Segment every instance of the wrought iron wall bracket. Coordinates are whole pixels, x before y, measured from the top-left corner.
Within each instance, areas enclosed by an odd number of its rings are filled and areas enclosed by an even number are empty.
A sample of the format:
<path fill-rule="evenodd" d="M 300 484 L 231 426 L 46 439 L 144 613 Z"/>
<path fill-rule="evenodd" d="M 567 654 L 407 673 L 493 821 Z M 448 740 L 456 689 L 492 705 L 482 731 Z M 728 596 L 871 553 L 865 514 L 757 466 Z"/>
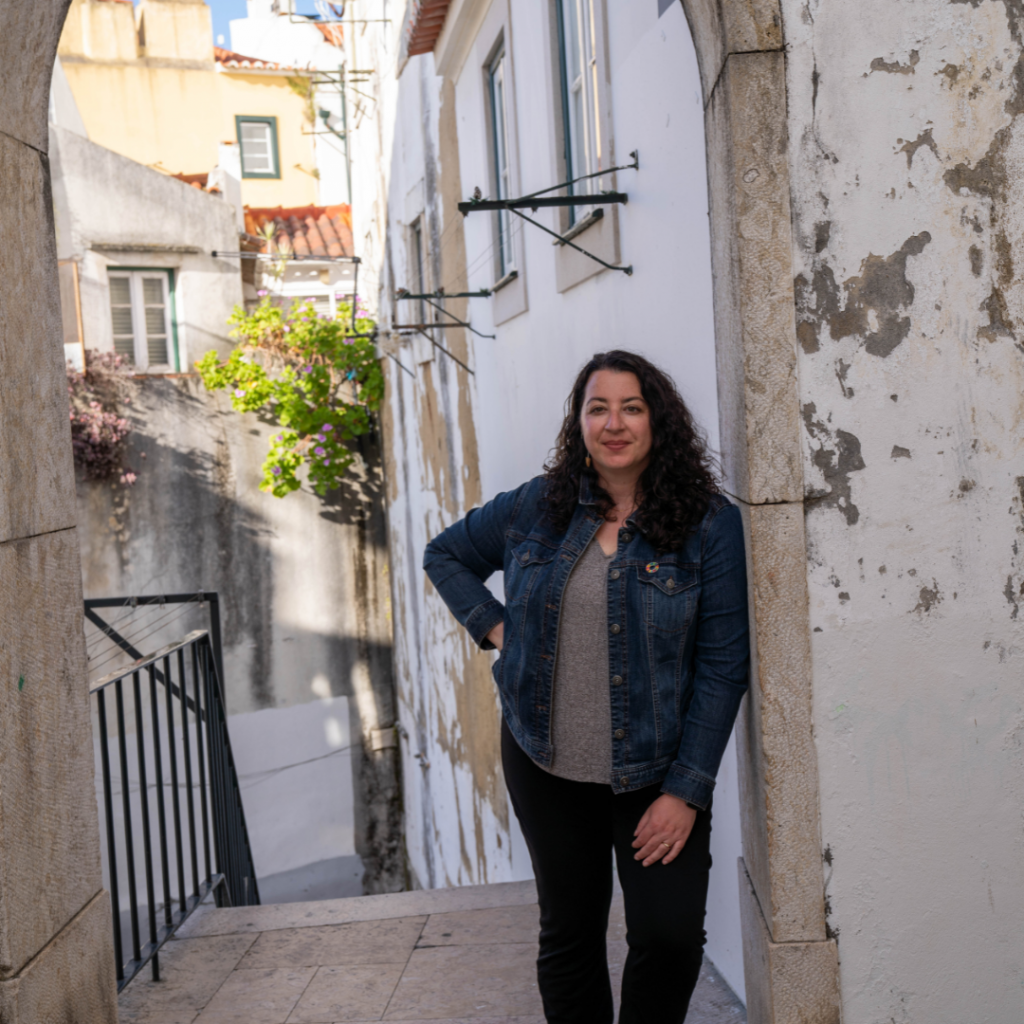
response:
<path fill-rule="evenodd" d="M 520 210 L 512 208 L 511 212 L 554 237 L 560 244 L 564 244 L 588 257 L 607 269 L 620 271 L 631 277 L 633 272 L 633 265 L 621 266 L 611 264 L 576 244 L 567 237 L 560 235 L 524 214 Z"/>
<path fill-rule="evenodd" d="M 543 196 L 537 195 L 508 200 L 474 199 L 457 204 L 459 211 L 465 216 L 474 211 L 494 211 L 509 210 L 514 212 L 520 209 L 530 208 L 533 212 L 542 207 L 561 207 L 610 204 L 620 203 L 624 204 L 628 202 L 628 194 L 610 191 L 593 194 L 558 196 Z"/>

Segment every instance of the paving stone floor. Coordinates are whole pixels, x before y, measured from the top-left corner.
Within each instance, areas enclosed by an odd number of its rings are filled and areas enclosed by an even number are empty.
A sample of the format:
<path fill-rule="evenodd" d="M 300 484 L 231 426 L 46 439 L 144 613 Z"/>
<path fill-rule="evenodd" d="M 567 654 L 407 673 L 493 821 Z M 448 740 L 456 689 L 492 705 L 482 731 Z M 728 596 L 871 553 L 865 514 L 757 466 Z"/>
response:
<path fill-rule="evenodd" d="M 534 884 L 526 882 L 233 909 L 202 906 L 160 953 L 161 982 L 153 983 L 148 967 L 120 994 L 120 1024 L 338 1024 L 342 1022 L 397 1021 L 419 1024 L 545 1024 L 534 975 L 538 918 Z M 712 965 L 706 960 L 686 1024 L 745 1024 L 746 1012 Z M 609 924 L 609 959 L 616 993 L 626 952 L 621 902 L 617 897 Z"/>

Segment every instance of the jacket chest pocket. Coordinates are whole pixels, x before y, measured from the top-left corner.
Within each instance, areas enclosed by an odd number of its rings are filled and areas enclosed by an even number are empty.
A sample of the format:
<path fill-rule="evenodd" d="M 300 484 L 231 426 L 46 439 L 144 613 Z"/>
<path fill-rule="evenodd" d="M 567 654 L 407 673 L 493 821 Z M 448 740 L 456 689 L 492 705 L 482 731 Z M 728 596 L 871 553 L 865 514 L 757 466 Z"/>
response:
<path fill-rule="evenodd" d="M 510 570 L 505 579 L 506 604 L 525 604 L 536 589 L 538 581 L 547 574 L 556 552 L 537 542 L 527 540 L 513 549 Z"/>
<path fill-rule="evenodd" d="M 650 563 L 646 566 L 637 567 L 637 572 L 646 624 L 660 633 L 669 634 L 679 633 L 687 628 L 696 604 L 698 576 L 697 566 Z"/>

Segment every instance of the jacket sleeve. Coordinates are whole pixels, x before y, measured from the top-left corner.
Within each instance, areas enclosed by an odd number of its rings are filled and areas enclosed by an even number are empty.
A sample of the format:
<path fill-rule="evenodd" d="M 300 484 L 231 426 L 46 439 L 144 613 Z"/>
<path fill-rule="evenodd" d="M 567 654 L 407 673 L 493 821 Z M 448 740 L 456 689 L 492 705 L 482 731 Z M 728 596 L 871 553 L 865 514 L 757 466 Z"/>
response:
<path fill-rule="evenodd" d="M 742 522 L 738 508 L 730 504 L 718 510 L 708 530 L 701 562 L 701 592 L 698 606 L 695 637 L 693 691 L 677 755 L 661 789 L 705 810 L 710 802 L 716 776 L 741 701 L 749 682 L 749 629 L 745 555 Z"/>
<path fill-rule="evenodd" d="M 492 628 L 504 620 L 504 607 L 483 584 L 496 571 L 503 570 L 507 532 L 529 484 L 525 484 L 516 490 L 502 493 L 481 507 L 471 510 L 465 518 L 453 524 L 427 544 L 424 556 L 423 567 L 437 591 L 459 623 L 463 625 L 482 649 L 489 650 L 495 646 L 485 638 Z"/>

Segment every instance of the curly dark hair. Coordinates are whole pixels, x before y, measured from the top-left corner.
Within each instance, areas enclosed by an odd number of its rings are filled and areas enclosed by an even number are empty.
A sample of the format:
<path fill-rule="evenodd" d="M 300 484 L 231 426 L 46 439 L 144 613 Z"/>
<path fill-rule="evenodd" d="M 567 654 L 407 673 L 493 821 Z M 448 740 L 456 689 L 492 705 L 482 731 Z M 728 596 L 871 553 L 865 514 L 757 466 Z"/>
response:
<path fill-rule="evenodd" d="M 616 350 L 595 354 L 579 372 L 566 405 L 566 414 L 551 458 L 544 468 L 546 477 L 545 508 L 548 517 L 558 529 L 566 531 L 578 504 L 581 476 L 588 475 L 599 514 L 606 517 L 615 504 L 599 483 L 595 471 L 586 467 L 587 452 L 582 436 L 581 419 L 585 388 L 592 374 L 603 369 L 634 374 L 640 383 L 641 393 L 650 410 L 652 437 L 650 460 L 640 479 L 636 521 L 643 534 L 659 552 L 673 551 L 704 516 L 711 496 L 720 492 L 715 476 L 715 464 L 704 439 L 670 376 L 642 356 L 628 351 Z"/>

